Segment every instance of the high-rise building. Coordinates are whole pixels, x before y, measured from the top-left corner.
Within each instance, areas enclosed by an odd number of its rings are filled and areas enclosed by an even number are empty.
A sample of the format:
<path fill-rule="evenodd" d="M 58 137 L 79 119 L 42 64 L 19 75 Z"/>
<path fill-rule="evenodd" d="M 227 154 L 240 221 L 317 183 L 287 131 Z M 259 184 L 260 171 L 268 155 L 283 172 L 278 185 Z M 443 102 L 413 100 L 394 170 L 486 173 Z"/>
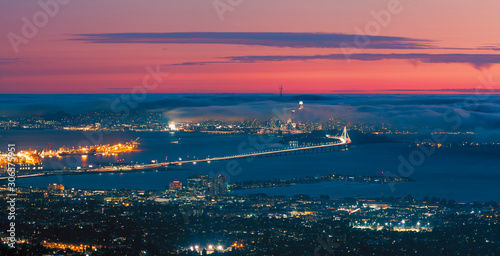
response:
<path fill-rule="evenodd" d="M 216 177 L 209 177 L 209 181 L 208 192 L 209 195 L 216 195 L 217 193 L 217 188 L 216 190 L 218 182 Z"/>
<path fill-rule="evenodd" d="M 227 180 L 225 176 L 219 175 L 218 180 L 219 181 L 218 185 L 219 194 L 227 194 L 228 190 L 228 185 Z"/>
<path fill-rule="evenodd" d="M 281 128 L 281 124 L 282 125 L 280 120 L 276 120 L 275 124 L 277 128 Z"/>
<path fill-rule="evenodd" d="M 172 190 L 182 190 L 182 183 L 179 181 L 173 181 L 169 183 L 169 189 Z"/>
<path fill-rule="evenodd" d="M 193 190 L 203 189 L 208 187 L 208 177 L 204 175 L 196 174 L 198 175 L 193 175 L 188 178 L 188 189 Z"/>
<path fill-rule="evenodd" d="M 222 195 L 227 194 L 228 190 L 228 185 L 227 180 L 225 176 L 220 175 L 217 177 L 210 177 L 209 188 L 209 195 Z"/>

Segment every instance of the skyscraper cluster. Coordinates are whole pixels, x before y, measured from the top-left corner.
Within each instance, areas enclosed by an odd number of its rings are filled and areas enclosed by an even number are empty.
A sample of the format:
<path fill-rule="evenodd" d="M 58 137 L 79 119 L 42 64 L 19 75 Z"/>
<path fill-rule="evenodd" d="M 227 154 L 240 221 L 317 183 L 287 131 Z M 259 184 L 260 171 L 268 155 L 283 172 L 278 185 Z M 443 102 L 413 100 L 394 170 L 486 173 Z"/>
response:
<path fill-rule="evenodd" d="M 206 175 L 197 174 L 189 177 L 187 181 L 187 187 L 182 186 L 182 183 L 178 181 L 172 181 L 169 185 L 169 189 L 178 191 L 185 189 L 192 192 L 198 191 L 199 192 L 203 192 L 207 195 L 213 196 L 220 195 L 224 195 L 228 193 L 228 184 L 227 180 L 225 176 L 220 175 L 216 177 L 210 177 Z"/>

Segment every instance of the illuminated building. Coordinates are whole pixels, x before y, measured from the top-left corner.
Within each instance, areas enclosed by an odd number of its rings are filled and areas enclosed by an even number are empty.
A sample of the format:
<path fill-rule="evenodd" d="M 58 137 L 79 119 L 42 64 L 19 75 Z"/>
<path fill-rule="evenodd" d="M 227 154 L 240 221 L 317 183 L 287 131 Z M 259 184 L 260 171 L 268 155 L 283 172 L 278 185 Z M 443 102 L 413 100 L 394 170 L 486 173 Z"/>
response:
<path fill-rule="evenodd" d="M 172 190 L 182 190 L 182 183 L 179 181 L 173 181 L 169 183 L 169 189 Z"/>
<path fill-rule="evenodd" d="M 64 190 L 65 188 L 62 184 L 58 184 L 54 183 L 55 184 L 49 184 L 47 188 L 49 190 Z"/>
<path fill-rule="evenodd" d="M 228 190 L 228 185 L 227 180 L 225 176 L 220 175 L 217 177 L 210 177 L 209 190 L 209 194 L 212 195 L 222 195 L 227 194 Z"/>
<path fill-rule="evenodd" d="M 40 163 L 36 163 L 32 164 L 20 164 L 16 165 L 16 169 L 22 171 L 37 170 L 39 170 L 43 169 L 43 165 Z"/>
<path fill-rule="evenodd" d="M 188 188 L 191 190 L 195 190 L 205 188 L 209 187 L 208 186 L 208 177 L 204 175 L 193 175 L 188 178 Z"/>

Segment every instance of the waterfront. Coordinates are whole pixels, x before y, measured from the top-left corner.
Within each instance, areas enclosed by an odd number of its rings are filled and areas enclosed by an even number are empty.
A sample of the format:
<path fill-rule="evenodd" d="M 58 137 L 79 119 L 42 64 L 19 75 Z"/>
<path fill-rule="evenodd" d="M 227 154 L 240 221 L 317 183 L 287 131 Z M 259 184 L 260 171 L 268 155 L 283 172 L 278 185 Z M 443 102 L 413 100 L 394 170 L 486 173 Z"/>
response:
<path fill-rule="evenodd" d="M 351 150 L 347 151 L 234 160 L 230 163 L 237 165 L 236 171 L 228 172 L 228 162 L 200 163 L 171 167 L 166 171 L 55 176 L 20 179 L 17 185 L 24 186 L 46 187 L 51 183 L 61 183 L 70 188 L 107 189 L 164 189 L 167 184 L 173 180 L 185 182 L 188 176 L 195 174 L 217 175 L 222 174 L 228 177 L 228 181 L 262 180 L 332 174 L 381 175 L 382 172 L 398 174 L 399 155 L 406 156 L 414 149 L 405 143 L 378 143 L 374 144 L 355 145 Z M 500 194 L 496 188 L 499 177 L 497 166 L 499 149 L 450 148 L 438 150 L 425 161 L 410 177 L 416 181 L 402 184 L 395 184 L 394 191 L 387 185 L 340 182 L 325 182 L 317 184 L 301 184 L 289 187 L 244 190 L 233 193 L 260 193 L 289 195 L 306 194 L 316 196 L 324 194 L 333 197 L 359 196 L 363 197 L 390 196 L 404 196 L 411 194 L 416 197 L 433 196 L 462 201 L 500 201 Z M 239 147 L 246 149 L 251 148 L 248 143 L 252 138 L 260 141 L 258 136 L 242 134 L 218 135 L 194 133 L 140 132 L 114 132 L 102 134 L 102 143 L 111 143 L 130 140 L 141 136 L 140 151 L 112 156 L 97 156 L 44 159 L 44 164 L 49 166 L 56 162 L 72 167 L 89 165 L 98 162 L 142 162 L 147 163 L 153 160 L 164 161 L 167 155 L 169 160 L 204 158 L 237 153 Z M 0 131 L 2 144 L 14 142 L 21 149 L 46 147 L 49 142 L 55 146 L 76 145 L 89 139 L 82 132 L 70 131 L 35 130 L 27 131 L 23 130 L 15 131 Z M 265 136 L 261 138 L 269 143 L 256 145 L 269 149 L 280 147 L 279 139 Z M 243 141 L 248 144 L 242 146 Z"/>

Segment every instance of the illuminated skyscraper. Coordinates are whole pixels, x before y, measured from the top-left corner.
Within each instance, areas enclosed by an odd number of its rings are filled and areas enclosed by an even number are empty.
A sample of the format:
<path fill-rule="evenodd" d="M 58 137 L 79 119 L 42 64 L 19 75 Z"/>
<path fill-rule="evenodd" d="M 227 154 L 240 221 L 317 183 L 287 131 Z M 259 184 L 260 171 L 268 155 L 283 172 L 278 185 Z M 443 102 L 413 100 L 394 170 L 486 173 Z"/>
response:
<path fill-rule="evenodd" d="M 188 180 L 188 188 L 191 190 L 195 190 L 205 188 L 209 187 L 208 186 L 208 178 L 207 176 L 198 174 L 199 175 L 194 175 L 189 177 Z"/>
<path fill-rule="evenodd" d="M 209 195 L 220 195 L 227 194 L 228 190 L 228 185 L 227 180 L 225 176 L 220 175 L 217 177 L 210 177 L 209 188 Z"/>

